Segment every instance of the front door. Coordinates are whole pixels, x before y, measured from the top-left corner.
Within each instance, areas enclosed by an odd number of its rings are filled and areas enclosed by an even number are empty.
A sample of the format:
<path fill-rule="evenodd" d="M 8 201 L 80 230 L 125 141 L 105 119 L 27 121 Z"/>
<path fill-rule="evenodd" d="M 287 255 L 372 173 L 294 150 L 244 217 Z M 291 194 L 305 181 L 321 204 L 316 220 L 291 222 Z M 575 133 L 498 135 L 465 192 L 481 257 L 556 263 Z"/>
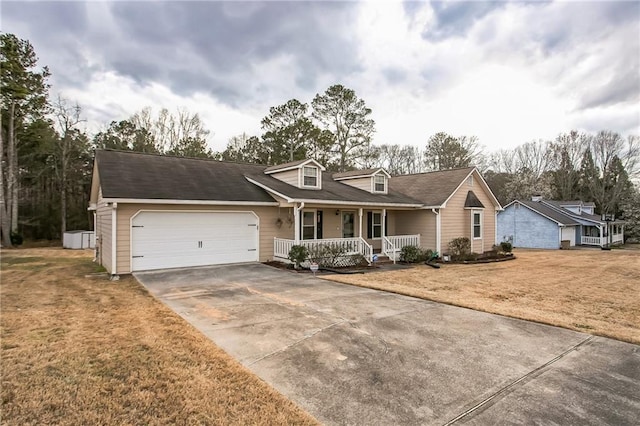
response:
<path fill-rule="evenodd" d="M 342 238 L 353 238 L 355 235 L 354 231 L 355 213 L 353 212 L 342 212 Z"/>

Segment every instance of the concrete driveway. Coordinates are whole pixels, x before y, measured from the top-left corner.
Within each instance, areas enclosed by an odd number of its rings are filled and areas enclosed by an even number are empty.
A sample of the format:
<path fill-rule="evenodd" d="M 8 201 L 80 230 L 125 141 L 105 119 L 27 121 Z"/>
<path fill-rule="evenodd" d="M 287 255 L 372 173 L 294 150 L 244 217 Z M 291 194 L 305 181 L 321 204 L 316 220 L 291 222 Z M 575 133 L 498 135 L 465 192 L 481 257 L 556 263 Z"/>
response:
<path fill-rule="evenodd" d="M 525 424 L 636 425 L 640 416 L 640 346 L 557 328 L 393 294 L 335 283 L 257 264 L 135 274 L 136 278 L 154 295 L 268 383 L 326 424 L 372 425 L 451 424 Z"/>

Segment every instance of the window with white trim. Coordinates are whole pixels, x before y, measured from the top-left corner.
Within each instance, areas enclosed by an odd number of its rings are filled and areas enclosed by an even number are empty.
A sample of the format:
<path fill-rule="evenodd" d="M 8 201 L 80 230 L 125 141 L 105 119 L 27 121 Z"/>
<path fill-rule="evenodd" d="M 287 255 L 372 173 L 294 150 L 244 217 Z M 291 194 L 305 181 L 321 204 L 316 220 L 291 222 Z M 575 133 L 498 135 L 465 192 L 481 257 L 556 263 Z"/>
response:
<path fill-rule="evenodd" d="M 318 187 L 318 167 L 304 166 L 303 169 L 303 186 L 306 187 L 314 187 L 314 188 Z"/>
<path fill-rule="evenodd" d="M 473 212 L 473 237 L 474 239 L 478 239 L 482 238 L 482 227 L 481 212 Z"/>
<path fill-rule="evenodd" d="M 386 177 L 383 175 L 379 174 L 374 176 L 374 192 L 379 192 L 383 193 L 386 192 Z"/>

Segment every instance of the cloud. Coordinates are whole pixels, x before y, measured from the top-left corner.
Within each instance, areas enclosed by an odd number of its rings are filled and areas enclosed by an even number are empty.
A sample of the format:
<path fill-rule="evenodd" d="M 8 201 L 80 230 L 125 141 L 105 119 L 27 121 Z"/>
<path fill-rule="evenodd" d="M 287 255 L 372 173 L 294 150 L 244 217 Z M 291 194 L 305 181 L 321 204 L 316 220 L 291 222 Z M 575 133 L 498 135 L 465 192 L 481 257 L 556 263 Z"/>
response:
<path fill-rule="evenodd" d="M 259 122 L 269 109 L 294 97 L 305 103 L 334 83 L 340 83 L 354 90 L 372 108 L 377 127 L 375 143 L 424 144 L 429 135 L 441 130 L 456 134 L 476 135 L 492 150 L 571 130 L 608 128 L 621 132 L 640 133 L 640 2 L 311 2 L 197 2 L 172 1 L 166 2 L 2 2 L 3 30 L 31 40 L 42 64 L 51 66 L 53 91 L 79 100 L 95 127 L 115 119 L 124 119 L 145 106 L 174 108 L 180 105 L 200 114 L 212 132 L 211 145 L 221 150 L 229 137 L 244 132 L 260 134 Z"/>

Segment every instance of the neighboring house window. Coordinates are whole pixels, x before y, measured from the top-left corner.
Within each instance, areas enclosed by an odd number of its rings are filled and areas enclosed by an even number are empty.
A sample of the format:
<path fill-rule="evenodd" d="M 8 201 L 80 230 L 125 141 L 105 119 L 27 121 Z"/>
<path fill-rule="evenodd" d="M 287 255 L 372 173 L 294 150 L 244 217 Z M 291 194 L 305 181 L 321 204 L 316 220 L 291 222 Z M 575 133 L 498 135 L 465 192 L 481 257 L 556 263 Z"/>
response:
<path fill-rule="evenodd" d="M 474 239 L 478 239 L 482 237 L 482 228 L 481 213 L 479 212 L 473 212 L 473 237 Z"/>
<path fill-rule="evenodd" d="M 318 169 L 315 167 L 303 167 L 303 186 L 310 187 L 318 187 Z"/>
<path fill-rule="evenodd" d="M 315 239 L 316 237 L 316 226 L 315 211 L 303 211 L 302 224 L 302 240 Z"/>
<path fill-rule="evenodd" d="M 384 175 L 375 175 L 374 178 L 374 192 L 386 192 L 386 180 Z"/>

